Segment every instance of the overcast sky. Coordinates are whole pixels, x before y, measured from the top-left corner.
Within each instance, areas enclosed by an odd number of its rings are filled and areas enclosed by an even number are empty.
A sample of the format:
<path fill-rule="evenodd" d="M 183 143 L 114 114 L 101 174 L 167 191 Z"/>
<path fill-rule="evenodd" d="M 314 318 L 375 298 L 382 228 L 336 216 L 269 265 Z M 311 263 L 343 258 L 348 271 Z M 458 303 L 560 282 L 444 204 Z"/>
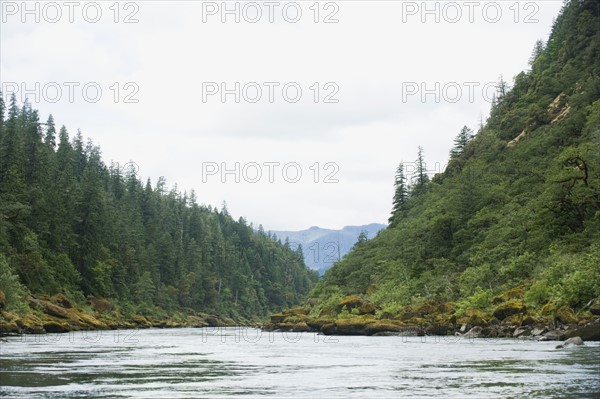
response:
<path fill-rule="evenodd" d="M 170 187 L 176 182 L 180 191 L 195 189 L 199 202 L 219 206 L 226 200 L 230 214 L 274 230 L 298 230 L 315 225 L 332 228 L 377 222 L 386 224 L 391 206 L 394 173 L 399 161 L 414 162 L 419 144 L 423 147 L 430 172 L 443 171 L 453 139 L 464 124 L 476 130 L 481 115 L 487 116 L 494 84 L 502 74 L 507 81 L 526 68 L 536 39 L 546 40 L 563 1 L 509 2 L 409 2 L 405 1 L 265 2 L 138 1 L 132 2 L 2 2 L 0 33 L 0 77 L 5 97 L 16 90 L 19 100 L 26 94 L 45 120 L 50 113 L 73 134 L 79 129 L 101 147 L 106 162 L 136 162 L 141 179 L 165 177 Z"/>

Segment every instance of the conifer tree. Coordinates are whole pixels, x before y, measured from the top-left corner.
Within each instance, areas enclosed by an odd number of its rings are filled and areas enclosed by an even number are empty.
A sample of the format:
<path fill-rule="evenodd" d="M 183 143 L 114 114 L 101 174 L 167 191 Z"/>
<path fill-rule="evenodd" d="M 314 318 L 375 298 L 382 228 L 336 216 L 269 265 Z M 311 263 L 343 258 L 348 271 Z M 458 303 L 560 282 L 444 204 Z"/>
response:
<path fill-rule="evenodd" d="M 404 167 L 403 162 L 400 162 L 396 171 L 394 186 L 395 190 L 393 201 L 392 213 L 388 221 L 391 226 L 395 225 L 407 208 L 408 193 L 408 189 L 404 172 Z"/>

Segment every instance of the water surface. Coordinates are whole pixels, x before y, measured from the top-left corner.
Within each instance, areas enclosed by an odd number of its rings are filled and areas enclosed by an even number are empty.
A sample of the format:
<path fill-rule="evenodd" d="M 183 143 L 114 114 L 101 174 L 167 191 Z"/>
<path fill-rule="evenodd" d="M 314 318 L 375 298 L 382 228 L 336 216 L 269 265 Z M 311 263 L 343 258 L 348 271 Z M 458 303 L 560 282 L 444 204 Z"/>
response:
<path fill-rule="evenodd" d="M 249 397 L 339 398 L 354 397 L 395 398 L 399 397 L 450 398 L 600 398 L 600 345 L 596 343 L 555 351 L 556 343 L 504 339 L 480 340 L 451 337 L 329 337 L 308 333 L 271 333 L 249 328 L 128 330 L 13 337 L 0 344 L 0 397 L 23 398 L 92 398 L 125 397 L 150 398 L 183 398 L 244 396 Z"/>

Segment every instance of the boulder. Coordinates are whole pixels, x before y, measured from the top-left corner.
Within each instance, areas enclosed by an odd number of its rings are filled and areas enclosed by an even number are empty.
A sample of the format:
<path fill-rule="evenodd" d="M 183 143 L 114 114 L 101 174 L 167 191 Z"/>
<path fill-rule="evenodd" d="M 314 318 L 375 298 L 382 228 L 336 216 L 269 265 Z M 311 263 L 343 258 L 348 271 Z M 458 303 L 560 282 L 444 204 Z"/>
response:
<path fill-rule="evenodd" d="M 518 287 L 510 290 L 506 291 L 500 295 L 494 298 L 492 302 L 495 306 L 496 305 L 507 302 L 512 300 L 521 299 L 523 298 L 525 293 L 523 289 Z"/>
<path fill-rule="evenodd" d="M 66 319 L 70 318 L 70 314 L 66 309 L 61 306 L 57 305 L 45 300 L 29 297 L 29 304 L 31 308 L 40 310 L 49 315 L 57 317 Z"/>
<path fill-rule="evenodd" d="M 320 318 L 316 319 L 307 319 L 306 324 L 311 328 L 316 331 L 321 331 L 322 327 L 328 324 L 334 324 L 334 322 L 332 319 L 324 318 Z"/>
<path fill-rule="evenodd" d="M 62 333 L 69 332 L 71 329 L 68 324 L 64 322 L 52 321 L 48 321 L 43 324 L 43 326 L 44 330 L 48 333 Z"/>
<path fill-rule="evenodd" d="M 479 338 L 481 335 L 482 334 L 483 328 L 479 326 L 476 326 L 472 328 L 463 336 L 466 338 Z"/>
<path fill-rule="evenodd" d="M 0 320 L 0 336 L 6 335 L 19 334 L 21 331 L 20 327 L 18 326 L 16 322 L 12 321 L 4 321 Z"/>
<path fill-rule="evenodd" d="M 375 314 L 375 313 L 378 309 L 378 308 L 375 304 L 368 302 L 364 302 L 358 309 L 358 314 L 360 315 L 371 314 Z"/>
<path fill-rule="evenodd" d="M 356 295 L 349 295 L 345 297 L 338 303 L 337 308 L 337 310 L 340 311 L 345 308 L 349 311 L 355 308 L 362 306 L 364 302 L 363 301 L 360 296 Z"/>
<path fill-rule="evenodd" d="M 531 335 L 534 336 L 540 336 L 546 332 L 547 331 L 546 328 L 540 328 L 536 327 L 531 330 Z"/>
<path fill-rule="evenodd" d="M 73 308 L 73 306 L 71 302 L 64 294 L 60 293 L 51 297 L 50 300 L 53 303 L 64 308 L 69 309 Z"/>
<path fill-rule="evenodd" d="M 138 327 L 150 327 L 151 325 L 150 321 L 147 320 L 144 316 L 138 315 L 134 315 L 133 317 L 132 315 L 132 320 L 137 326 Z"/>
<path fill-rule="evenodd" d="M 284 313 L 275 313 L 270 316 L 270 319 L 271 323 L 283 323 L 288 316 L 289 318 L 289 315 Z"/>
<path fill-rule="evenodd" d="M 468 309 L 464 315 L 467 319 L 463 321 L 472 326 L 487 326 L 489 322 L 490 316 L 486 313 L 480 310 L 476 309 Z"/>
<path fill-rule="evenodd" d="M 448 333 L 451 329 L 449 325 L 447 324 L 432 323 L 426 327 L 425 330 L 425 334 L 430 335 L 440 335 L 444 336 L 449 334 Z"/>
<path fill-rule="evenodd" d="M 110 303 L 107 299 L 100 297 L 89 297 L 88 299 L 93 309 L 97 312 L 102 314 L 103 313 L 110 312 L 114 310 L 114 307 L 111 302 Z"/>
<path fill-rule="evenodd" d="M 105 330 L 110 328 L 104 323 L 100 321 L 94 317 L 86 314 L 84 313 L 80 313 L 79 316 L 79 321 L 82 326 L 82 327 L 86 327 L 91 328 L 97 330 Z"/>
<path fill-rule="evenodd" d="M 556 349 L 559 349 L 564 348 L 570 346 L 579 346 L 584 345 L 584 342 L 581 337 L 577 336 L 567 339 L 563 344 L 556 346 Z"/>
<path fill-rule="evenodd" d="M 536 320 L 530 316 L 525 316 L 521 322 L 521 326 L 532 326 L 536 324 Z"/>
<path fill-rule="evenodd" d="M 589 341 L 600 341 L 600 319 L 596 319 L 589 322 L 581 326 L 577 326 L 573 331 L 569 333 L 569 337 L 576 337 L 576 336 L 580 337 L 584 340 Z"/>
<path fill-rule="evenodd" d="M 324 324 L 319 331 L 325 335 L 332 335 L 336 334 L 337 330 L 337 327 L 335 323 L 326 323 L 328 324 Z"/>
<path fill-rule="evenodd" d="M 572 309 L 568 307 L 561 307 L 555 311 L 555 321 L 559 322 L 559 323 L 567 325 L 572 324 L 577 324 L 578 320 L 577 317 Z"/>
<path fill-rule="evenodd" d="M 336 333 L 343 335 L 366 335 L 366 327 L 370 320 L 365 320 L 364 318 L 354 317 L 353 318 L 343 319 L 339 319 L 335 321 L 336 329 Z"/>
<path fill-rule="evenodd" d="M 493 315 L 495 317 L 499 320 L 503 320 L 510 316 L 518 314 L 525 314 L 527 310 L 523 302 L 519 301 L 509 301 L 501 304 L 494 310 Z"/>
<path fill-rule="evenodd" d="M 378 320 L 368 324 L 364 328 L 364 332 L 368 335 L 372 335 L 384 332 L 398 332 L 402 331 L 402 327 L 390 321 Z"/>

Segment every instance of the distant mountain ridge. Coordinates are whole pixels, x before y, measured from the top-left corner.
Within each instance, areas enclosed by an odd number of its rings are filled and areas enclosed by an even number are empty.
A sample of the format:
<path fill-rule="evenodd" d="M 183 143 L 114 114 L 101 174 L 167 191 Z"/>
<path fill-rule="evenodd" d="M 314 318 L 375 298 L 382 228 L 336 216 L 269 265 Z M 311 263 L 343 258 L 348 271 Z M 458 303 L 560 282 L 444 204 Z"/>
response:
<path fill-rule="evenodd" d="M 369 239 L 374 238 L 378 232 L 388 227 L 384 224 L 372 223 L 371 224 L 358 226 L 346 226 L 339 230 L 321 228 L 317 226 L 313 226 L 307 229 L 299 231 L 269 231 L 283 241 L 284 241 L 287 237 L 293 249 L 297 248 L 299 244 L 302 245 L 305 262 L 308 267 L 317 270 L 322 274 L 336 262 L 345 256 L 351 249 L 356 242 L 361 232 L 365 231 Z"/>

